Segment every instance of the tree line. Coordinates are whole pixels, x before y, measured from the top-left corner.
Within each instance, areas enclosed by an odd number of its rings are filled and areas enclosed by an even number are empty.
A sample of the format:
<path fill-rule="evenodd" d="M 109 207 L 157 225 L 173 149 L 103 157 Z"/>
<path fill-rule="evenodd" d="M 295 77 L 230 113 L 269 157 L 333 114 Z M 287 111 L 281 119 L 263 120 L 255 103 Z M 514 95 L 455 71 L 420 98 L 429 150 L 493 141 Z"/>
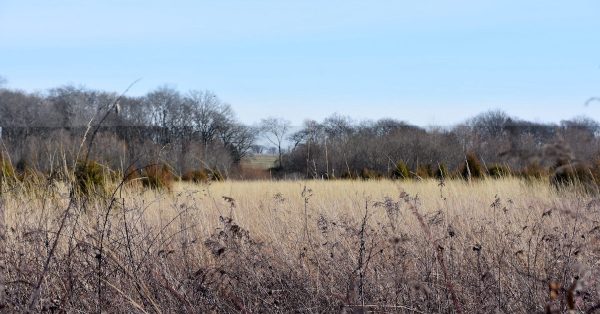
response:
<path fill-rule="evenodd" d="M 283 168 L 308 177 L 320 178 L 397 176 L 407 171 L 409 177 L 424 177 L 454 171 L 458 176 L 470 158 L 482 168 L 481 173 L 510 172 L 514 174 L 552 172 L 564 165 L 592 167 L 597 164 L 600 150 L 600 125 L 590 118 L 579 117 L 554 124 L 536 123 L 512 117 L 501 111 L 489 111 L 478 115 L 456 126 L 444 128 L 440 127 L 421 128 L 392 118 L 354 123 L 348 118 L 338 115 L 331 116 L 320 122 L 309 120 L 305 121 L 302 129 L 291 135 L 292 147 L 284 157 Z"/>
<path fill-rule="evenodd" d="M 115 169 L 138 166 L 159 161 L 168 163 L 176 173 L 182 173 L 191 169 L 204 168 L 227 172 L 247 155 L 256 138 L 255 128 L 244 125 L 237 120 L 231 106 L 223 102 L 211 91 L 191 91 L 185 94 L 168 87 L 161 87 L 140 97 L 129 97 L 106 92 L 68 86 L 49 90 L 43 94 L 33 94 L 15 90 L 0 89 L 0 123 L 5 150 L 15 164 L 21 167 L 31 167 L 46 172 L 60 167 L 65 163 L 70 164 L 81 154 L 82 140 L 90 129 L 98 130 L 94 145 L 90 147 L 90 158 Z"/>
<path fill-rule="evenodd" d="M 5 160 L 9 160 L 19 170 L 30 168 L 47 173 L 60 170 L 76 161 L 84 150 L 89 149 L 89 157 L 111 169 L 125 169 L 158 162 L 167 164 L 177 177 L 196 171 L 218 172 L 222 176 L 243 176 L 243 162 L 246 157 L 264 152 L 265 145 L 272 147 L 278 158 L 270 172 L 272 176 L 304 178 L 345 178 L 406 177 L 419 178 L 460 172 L 468 162 L 481 164 L 484 172 L 552 172 L 566 165 L 584 165 L 589 168 L 597 164 L 600 150 L 600 125 L 590 118 L 580 117 L 553 124 L 536 123 L 512 117 L 501 111 L 485 112 L 452 127 L 419 127 L 395 118 L 386 118 L 375 121 L 354 121 L 337 113 L 320 121 L 306 120 L 300 128 L 292 128 L 290 122 L 279 118 L 267 118 L 252 126 L 241 124 L 230 106 L 210 91 L 191 91 L 183 93 L 169 87 L 160 87 L 142 96 L 135 97 L 71 86 L 66 86 L 39 93 L 29 93 L 17 90 L 0 89 L 0 128 Z M 93 145 L 85 145 L 85 141 L 90 141 L 90 128 L 96 131 Z"/>

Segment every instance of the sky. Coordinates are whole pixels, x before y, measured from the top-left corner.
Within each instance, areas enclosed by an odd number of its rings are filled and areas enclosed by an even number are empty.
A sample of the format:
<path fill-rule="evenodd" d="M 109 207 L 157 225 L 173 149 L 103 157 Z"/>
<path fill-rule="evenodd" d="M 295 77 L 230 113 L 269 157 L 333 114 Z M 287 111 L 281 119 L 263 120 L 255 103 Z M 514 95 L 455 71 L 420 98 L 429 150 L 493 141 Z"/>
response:
<path fill-rule="evenodd" d="M 69 84 L 119 92 L 140 77 L 128 94 L 135 97 L 165 84 L 184 92 L 194 89 L 212 91 L 232 106 L 241 121 L 250 124 L 268 116 L 282 117 L 297 125 L 307 118 L 320 120 L 334 113 L 349 116 L 355 120 L 389 117 L 423 126 L 455 124 L 483 111 L 499 109 L 518 117 L 540 122 L 555 122 L 583 114 L 600 121 L 600 101 L 583 106 L 588 98 L 600 95 L 600 2 L 579 0 L 560 1 L 520 0 L 487 1 L 483 0 L 394 1 L 238 0 L 203 1 L 103 0 L 0 0 L 0 76 L 7 79 L 6 87 L 35 92 Z"/>

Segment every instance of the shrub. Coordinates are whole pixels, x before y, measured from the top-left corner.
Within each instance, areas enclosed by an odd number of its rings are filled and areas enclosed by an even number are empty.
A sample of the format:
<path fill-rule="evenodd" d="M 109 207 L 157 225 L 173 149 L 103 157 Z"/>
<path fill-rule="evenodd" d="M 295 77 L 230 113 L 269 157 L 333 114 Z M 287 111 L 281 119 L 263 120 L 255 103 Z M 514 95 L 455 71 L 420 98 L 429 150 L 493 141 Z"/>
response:
<path fill-rule="evenodd" d="M 271 178 L 269 170 L 264 168 L 244 166 L 237 166 L 239 167 L 233 168 L 232 177 L 236 179 L 249 180 L 267 180 Z"/>
<path fill-rule="evenodd" d="M 471 152 L 466 155 L 466 159 L 461 168 L 460 173 L 464 179 L 479 178 L 483 177 L 484 172 L 483 171 L 481 164 L 479 160 L 475 154 Z"/>
<path fill-rule="evenodd" d="M 502 178 L 509 177 L 511 174 L 509 167 L 503 165 L 497 164 L 493 164 L 488 170 L 488 175 L 493 178 Z"/>
<path fill-rule="evenodd" d="M 95 194 L 104 195 L 107 191 L 107 185 L 106 187 L 107 180 L 104 168 L 99 163 L 92 161 L 80 161 L 77 162 L 74 174 L 75 178 L 75 189 L 77 194 L 89 196 Z"/>
<path fill-rule="evenodd" d="M 190 182 L 197 183 L 205 182 L 209 180 L 209 174 L 204 170 L 195 170 L 191 171 L 188 171 L 180 178 L 184 181 Z"/>
<path fill-rule="evenodd" d="M 538 163 L 540 162 L 532 162 L 526 166 L 521 170 L 519 174 L 521 177 L 529 180 L 534 179 L 541 179 L 547 177 L 548 177 L 549 174 L 547 170 Z"/>
<path fill-rule="evenodd" d="M 141 181 L 144 187 L 154 189 L 160 190 L 162 189 L 171 190 L 173 185 L 174 177 L 169 167 L 165 164 L 155 164 L 145 167 L 142 171 L 142 176 Z"/>
<path fill-rule="evenodd" d="M 395 168 L 392 173 L 392 178 L 397 179 L 409 179 L 410 177 L 410 173 L 408 168 L 405 162 L 401 160 L 396 163 Z"/>
<path fill-rule="evenodd" d="M 367 168 L 363 168 L 363 169 L 361 172 L 360 177 L 365 180 L 374 179 L 381 179 L 382 175 L 377 171 L 372 169 Z"/>
<path fill-rule="evenodd" d="M 15 180 L 19 181 L 24 184 L 25 184 L 29 187 L 37 183 L 41 183 L 45 177 L 44 174 L 29 166 L 28 162 L 24 159 L 20 159 L 15 166 L 15 171 L 16 173 Z"/>
<path fill-rule="evenodd" d="M 215 181 L 223 181 L 225 180 L 225 176 L 218 170 L 212 170 L 211 172 L 210 170 L 209 176 L 210 180 Z"/>
<path fill-rule="evenodd" d="M 348 179 L 352 180 L 357 179 L 360 177 L 359 175 L 353 172 L 350 172 L 346 170 L 347 171 L 344 171 L 340 177 L 342 179 Z"/>
<path fill-rule="evenodd" d="M 198 183 L 210 181 L 224 181 L 224 176 L 217 170 L 212 170 L 208 171 L 204 169 L 200 170 L 195 170 L 186 172 L 181 178 L 181 180 L 191 182 Z M 262 169 L 263 174 L 266 172 Z"/>
<path fill-rule="evenodd" d="M 587 192 L 597 192 L 597 183 L 590 168 L 582 163 L 572 163 L 563 165 L 555 169 L 550 179 L 551 184 L 558 188 L 570 186 L 575 186 L 583 188 Z"/>
<path fill-rule="evenodd" d="M 600 159 L 595 159 L 592 163 L 590 167 L 590 171 L 596 182 L 600 182 Z"/>
<path fill-rule="evenodd" d="M 29 186 L 33 186 L 33 185 L 45 182 L 48 178 L 43 173 L 32 168 L 26 168 L 26 169 L 19 173 L 18 176 L 18 180 L 25 184 Z"/>
<path fill-rule="evenodd" d="M 28 169 L 30 168 L 28 163 L 26 159 L 21 159 L 16 163 L 15 167 L 17 172 L 22 173 L 23 173 Z"/>
<path fill-rule="evenodd" d="M 434 177 L 437 179 L 448 179 L 449 177 L 449 172 L 445 164 L 440 162 L 434 172 Z"/>
<path fill-rule="evenodd" d="M 0 179 L 4 182 L 14 182 L 16 177 L 15 174 L 15 170 L 11 163 L 8 159 L 1 156 L 0 157 Z"/>
<path fill-rule="evenodd" d="M 124 172 L 120 173 L 115 173 L 115 180 L 119 181 L 123 180 L 126 182 L 134 181 L 142 178 L 142 173 L 141 169 L 139 169 L 133 166 L 129 166 Z"/>
<path fill-rule="evenodd" d="M 431 165 L 429 164 L 422 164 L 418 166 L 416 170 L 416 175 L 421 178 L 424 179 L 429 178 L 434 176 L 433 170 Z"/>

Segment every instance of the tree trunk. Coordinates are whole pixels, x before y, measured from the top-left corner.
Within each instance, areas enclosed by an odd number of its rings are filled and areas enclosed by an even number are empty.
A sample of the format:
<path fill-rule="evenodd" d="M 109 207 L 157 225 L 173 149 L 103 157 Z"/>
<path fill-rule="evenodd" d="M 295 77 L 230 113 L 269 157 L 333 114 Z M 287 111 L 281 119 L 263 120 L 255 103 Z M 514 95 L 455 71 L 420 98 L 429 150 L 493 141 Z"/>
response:
<path fill-rule="evenodd" d="M 279 163 L 278 168 L 281 169 L 283 168 L 282 163 L 282 157 L 281 144 L 279 144 L 278 147 L 279 159 Z"/>

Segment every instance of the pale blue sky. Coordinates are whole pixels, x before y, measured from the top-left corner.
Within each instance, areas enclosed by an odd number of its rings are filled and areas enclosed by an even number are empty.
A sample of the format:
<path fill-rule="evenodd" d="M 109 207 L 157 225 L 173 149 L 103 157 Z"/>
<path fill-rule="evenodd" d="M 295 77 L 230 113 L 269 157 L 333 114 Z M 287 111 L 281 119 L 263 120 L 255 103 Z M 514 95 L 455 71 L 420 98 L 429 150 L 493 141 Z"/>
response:
<path fill-rule="evenodd" d="M 579 0 L 562 1 L 516 0 L 488 1 L 481 0 L 413 1 L 290 1 L 276 0 L 242 1 L 56 0 L 50 1 L 0 0 L 0 75 L 8 78 L 8 87 L 36 91 L 71 83 L 97 89 L 120 91 L 137 78 L 143 78 L 129 93 L 138 96 L 164 83 L 181 90 L 209 89 L 231 104 L 242 122 L 251 123 L 269 115 L 286 117 L 298 125 L 305 118 L 320 119 L 335 112 L 357 119 L 391 117 L 422 125 L 449 125 L 488 109 L 503 109 L 510 114 L 537 121 L 556 121 L 584 114 L 600 121 L 600 102 L 584 107 L 586 98 L 600 95 L 600 2 Z"/>

